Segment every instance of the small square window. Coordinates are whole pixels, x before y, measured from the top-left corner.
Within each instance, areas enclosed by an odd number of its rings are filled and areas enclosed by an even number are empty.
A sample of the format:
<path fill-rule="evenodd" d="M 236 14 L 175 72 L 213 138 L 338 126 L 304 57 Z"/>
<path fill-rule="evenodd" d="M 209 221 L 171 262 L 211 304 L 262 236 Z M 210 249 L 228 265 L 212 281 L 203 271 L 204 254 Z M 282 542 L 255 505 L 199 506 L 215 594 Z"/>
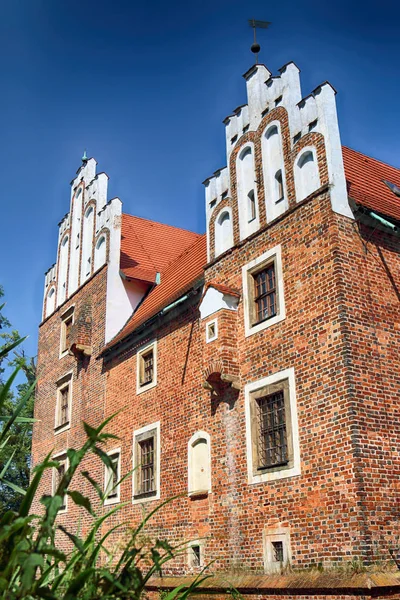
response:
<path fill-rule="evenodd" d="M 137 353 L 137 393 L 140 393 L 149 389 L 155 386 L 157 382 L 157 345 L 155 341 L 151 343 Z"/>
<path fill-rule="evenodd" d="M 316 127 L 318 123 L 318 119 L 315 119 L 315 120 L 309 123 L 309 128 L 308 126 L 309 132 L 313 131 Z"/>
<path fill-rule="evenodd" d="M 198 569 L 204 567 L 204 547 L 203 543 L 197 542 L 191 542 L 188 548 L 188 564 L 189 568 L 194 569 Z"/>
<path fill-rule="evenodd" d="M 290 566 L 291 561 L 290 538 L 289 528 L 266 528 L 263 533 L 264 551 L 264 567 L 266 572 L 271 574 L 276 573 L 281 573 L 286 568 Z"/>
<path fill-rule="evenodd" d="M 283 97 L 282 95 L 278 97 L 275 100 L 275 106 L 278 106 L 282 101 Z"/>
<path fill-rule="evenodd" d="M 160 498 L 160 460 L 159 437 L 159 423 L 151 425 L 134 432 L 134 462 L 133 485 L 133 500 L 139 502 Z"/>
<path fill-rule="evenodd" d="M 215 198 L 211 200 L 209 204 L 210 209 L 215 207 L 217 203 L 217 198 Z"/>
<path fill-rule="evenodd" d="M 209 321 L 206 325 L 206 342 L 208 343 L 213 341 L 217 339 L 218 335 L 218 323 L 217 319 L 213 319 L 215 320 Z"/>
<path fill-rule="evenodd" d="M 73 307 L 61 316 L 61 321 L 62 319 L 61 326 L 60 351 L 60 358 L 68 354 L 70 348 L 72 343 L 71 336 L 71 332 L 74 321 L 74 309 Z"/>
<path fill-rule="evenodd" d="M 65 452 L 64 452 L 53 457 L 53 459 L 59 463 L 59 466 L 53 468 L 52 487 L 52 495 L 54 496 L 66 471 L 68 468 L 68 461 L 67 456 Z M 62 504 L 60 508 L 60 512 L 67 512 L 67 494 L 64 494 L 62 501 Z"/>
<path fill-rule="evenodd" d="M 285 318 L 285 310 L 283 292 L 283 284 L 281 254 L 281 247 L 277 246 L 249 263 L 242 268 L 243 294 L 244 303 L 245 333 L 246 337 L 277 323 Z"/>
<path fill-rule="evenodd" d="M 116 449 L 108 453 L 112 464 L 112 469 L 108 466 L 105 467 L 105 491 L 106 493 L 105 504 L 109 504 L 119 502 L 120 498 L 120 490 L 119 481 L 121 476 L 120 473 L 120 450 Z"/>
<path fill-rule="evenodd" d="M 72 372 L 64 377 L 58 382 L 57 387 L 56 407 L 55 422 L 55 432 L 58 433 L 70 427 L 70 423 L 72 392 Z"/>

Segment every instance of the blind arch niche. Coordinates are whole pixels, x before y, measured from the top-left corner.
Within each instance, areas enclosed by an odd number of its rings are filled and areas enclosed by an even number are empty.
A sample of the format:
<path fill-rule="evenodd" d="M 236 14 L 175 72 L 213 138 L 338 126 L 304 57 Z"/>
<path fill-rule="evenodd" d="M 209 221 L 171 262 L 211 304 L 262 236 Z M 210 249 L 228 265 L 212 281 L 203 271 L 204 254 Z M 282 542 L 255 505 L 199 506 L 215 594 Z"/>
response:
<path fill-rule="evenodd" d="M 281 126 L 279 121 L 273 121 L 266 128 L 262 136 L 262 154 L 265 194 L 267 221 L 269 222 L 281 215 L 288 209 L 288 204 L 282 144 Z"/>
<path fill-rule="evenodd" d="M 202 495 L 208 494 L 211 490 L 211 459 L 210 438 L 209 434 L 203 431 L 197 431 L 190 439 L 188 443 L 188 491 L 189 495 Z"/>

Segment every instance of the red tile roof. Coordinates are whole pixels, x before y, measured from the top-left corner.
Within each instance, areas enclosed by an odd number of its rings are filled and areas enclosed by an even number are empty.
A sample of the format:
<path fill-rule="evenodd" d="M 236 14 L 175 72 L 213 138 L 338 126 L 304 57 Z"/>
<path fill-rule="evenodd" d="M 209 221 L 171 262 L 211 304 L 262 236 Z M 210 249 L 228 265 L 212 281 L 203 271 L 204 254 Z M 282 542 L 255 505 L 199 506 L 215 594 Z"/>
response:
<path fill-rule="evenodd" d="M 161 283 L 154 287 L 122 329 L 104 349 L 108 349 L 121 341 L 146 321 L 189 291 L 203 275 L 203 268 L 207 261 L 206 236 L 132 216 L 123 214 L 122 219 L 121 269 L 127 277 L 154 283 L 157 271 L 161 273 Z M 400 200 L 383 182 L 384 178 L 400 187 L 400 170 L 343 146 L 344 164 L 349 196 L 358 204 L 393 218 L 400 220 Z M 239 291 L 228 288 L 222 284 L 210 282 L 207 287 L 214 287 L 224 293 L 240 295 Z"/>
<path fill-rule="evenodd" d="M 122 214 L 121 246 L 120 269 L 127 278 L 137 279 L 151 283 L 155 283 L 156 273 L 161 272 L 201 235 L 189 231 L 126 214 Z"/>
<path fill-rule="evenodd" d="M 237 290 L 229 287 L 223 284 L 222 284 L 212 281 L 206 284 L 203 295 L 204 296 L 208 289 L 211 287 L 219 291 L 224 294 L 233 296 L 240 297 L 241 293 Z"/>
<path fill-rule="evenodd" d="M 382 180 L 386 180 L 400 187 L 400 170 L 394 167 L 372 158 L 346 147 L 343 147 L 343 155 L 346 179 L 348 182 L 348 194 L 356 203 L 374 211 L 400 221 L 400 198 L 395 195 L 385 184 Z"/>
<path fill-rule="evenodd" d="M 196 241 L 189 247 L 173 262 L 161 273 L 161 280 L 160 284 L 154 287 L 122 329 L 106 346 L 103 350 L 106 350 L 123 339 L 144 323 L 149 319 L 154 316 L 164 308 L 178 299 L 186 293 L 192 288 L 196 281 L 201 279 L 203 275 L 203 268 L 207 261 L 206 239 L 206 235 L 197 236 Z"/>

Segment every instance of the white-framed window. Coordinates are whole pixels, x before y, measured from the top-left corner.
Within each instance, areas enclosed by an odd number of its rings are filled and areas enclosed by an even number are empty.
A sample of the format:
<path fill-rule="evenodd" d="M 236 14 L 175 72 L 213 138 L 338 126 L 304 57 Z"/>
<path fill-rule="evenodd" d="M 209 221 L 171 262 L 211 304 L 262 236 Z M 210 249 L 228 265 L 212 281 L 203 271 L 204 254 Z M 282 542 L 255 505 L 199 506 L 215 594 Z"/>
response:
<path fill-rule="evenodd" d="M 104 490 L 106 495 L 104 502 L 106 505 L 120 502 L 120 486 L 119 482 L 121 478 L 121 450 L 119 447 L 108 452 L 107 453 L 110 458 L 113 468 L 105 465 L 104 482 Z"/>
<path fill-rule="evenodd" d="M 69 465 L 67 455 L 65 450 L 53 456 L 52 458 L 59 463 L 59 467 L 53 467 L 52 472 L 52 495 L 54 496 L 63 477 Z M 61 509 L 60 507 L 59 514 L 67 512 L 68 506 L 68 498 L 67 494 L 64 494 Z"/>
<path fill-rule="evenodd" d="M 60 352 L 59 357 L 61 358 L 68 355 L 71 344 L 71 330 L 74 323 L 74 305 L 61 315 L 60 347 Z"/>
<path fill-rule="evenodd" d="M 71 371 L 59 379 L 57 385 L 56 407 L 55 416 L 55 433 L 57 434 L 70 428 L 72 401 L 72 387 L 73 375 Z"/>
<path fill-rule="evenodd" d="M 306 198 L 320 187 L 320 179 L 316 151 L 314 147 L 307 147 L 302 149 L 295 161 L 295 166 L 294 170 L 295 176 L 295 180 L 296 198 L 298 202 Z"/>
<path fill-rule="evenodd" d="M 133 503 L 140 503 L 160 498 L 160 422 L 155 423 L 134 431 L 133 440 Z"/>
<path fill-rule="evenodd" d="M 215 224 L 215 255 L 217 256 L 221 254 L 233 246 L 233 238 L 232 217 L 232 213 L 230 208 L 225 208 L 217 218 Z"/>
<path fill-rule="evenodd" d="M 137 353 L 137 394 L 144 392 L 156 386 L 157 384 L 157 340 L 154 340 L 142 348 Z"/>
<path fill-rule="evenodd" d="M 264 566 L 265 572 L 269 574 L 279 573 L 291 566 L 291 559 L 290 530 L 286 528 L 277 527 L 279 528 L 265 528 L 263 532 L 263 544 Z"/>
<path fill-rule="evenodd" d="M 207 322 L 205 326 L 206 330 L 206 343 L 210 343 L 218 338 L 218 319 L 216 318 Z"/>
<path fill-rule="evenodd" d="M 299 475 L 301 471 L 298 423 L 294 369 L 290 368 L 254 382 L 248 383 L 245 388 L 246 442 L 248 470 L 248 484 L 256 484 Z"/>
<path fill-rule="evenodd" d="M 187 562 L 189 569 L 196 571 L 197 569 L 201 569 L 205 566 L 204 555 L 204 540 L 194 540 L 189 543 L 187 547 Z"/>
<path fill-rule="evenodd" d="M 211 457 L 210 438 L 209 434 L 203 431 L 197 431 L 190 439 L 188 443 L 188 496 L 205 495 L 211 492 Z"/>
<path fill-rule="evenodd" d="M 279 244 L 242 267 L 242 277 L 245 332 L 246 337 L 269 327 L 285 319 L 285 311 L 283 277 L 282 266 L 281 247 Z"/>

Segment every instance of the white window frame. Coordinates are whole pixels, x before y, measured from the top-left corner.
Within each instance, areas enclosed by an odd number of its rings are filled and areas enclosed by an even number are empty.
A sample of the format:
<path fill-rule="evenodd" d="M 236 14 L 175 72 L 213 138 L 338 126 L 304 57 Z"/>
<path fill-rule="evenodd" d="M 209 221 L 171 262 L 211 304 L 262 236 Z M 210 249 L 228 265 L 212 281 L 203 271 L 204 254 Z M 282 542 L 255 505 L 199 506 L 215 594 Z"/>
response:
<path fill-rule="evenodd" d="M 190 496 L 205 495 L 205 493 L 210 494 L 212 489 L 211 486 L 212 475 L 211 474 L 211 440 L 210 436 L 207 432 L 203 431 L 196 431 L 188 441 L 188 495 Z M 208 475 L 208 486 L 206 490 L 195 490 L 191 489 L 192 475 L 192 460 L 193 448 L 197 441 L 202 440 L 200 439 L 205 439 L 207 443 L 209 472 Z"/>
<path fill-rule="evenodd" d="M 111 457 L 118 454 L 117 479 L 118 483 L 121 478 L 121 447 L 115 448 L 107 452 L 107 455 Z M 104 505 L 108 505 L 115 504 L 120 502 L 120 483 L 116 487 L 116 496 L 111 498 L 105 497 L 104 501 Z M 107 493 L 108 482 L 111 474 L 111 469 L 106 465 L 104 465 L 104 491 L 106 495 Z"/>
<path fill-rule="evenodd" d="M 132 504 L 139 504 L 160 499 L 160 455 L 161 451 L 160 434 L 160 422 L 158 421 L 154 423 L 143 427 L 133 432 L 133 457 L 132 462 L 133 466 L 132 483 Z M 155 438 L 155 446 L 154 446 L 156 457 L 156 490 L 154 494 L 150 496 L 141 496 L 136 488 L 137 482 L 137 470 L 140 466 L 137 461 L 136 444 L 140 444 L 136 437 L 151 431 L 155 430 L 155 436 L 148 435 Z"/>
<path fill-rule="evenodd" d="M 69 460 L 67 456 L 67 451 L 65 450 L 52 456 L 52 459 L 58 460 L 62 457 L 65 457 L 65 460 L 58 461 L 65 463 L 65 470 L 69 469 Z M 52 473 L 52 496 L 56 495 L 55 494 L 56 488 L 56 473 L 57 469 L 53 466 Z M 66 493 L 64 497 L 65 503 L 65 508 L 58 511 L 58 514 L 65 514 L 68 510 L 68 496 Z"/>
<path fill-rule="evenodd" d="M 205 545 L 204 540 L 193 540 L 188 543 L 187 549 L 187 564 L 188 568 L 192 570 L 196 570 L 204 568 L 205 564 L 205 559 L 204 555 Z M 200 552 L 200 565 L 193 565 L 193 556 L 192 547 L 194 546 L 199 546 Z"/>
<path fill-rule="evenodd" d="M 72 321 L 71 326 L 73 326 L 75 321 L 75 305 L 71 305 L 61 316 L 60 341 L 60 346 L 59 357 L 60 359 L 65 356 L 69 355 L 69 349 L 64 350 L 63 348 L 65 341 L 66 331 L 66 327 L 65 323 L 72 315 Z"/>
<path fill-rule="evenodd" d="M 286 318 L 284 295 L 283 273 L 282 264 L 281 245 L 278 245 L 259 256 L 242 267 L 243 304 L 244 308 L 245 338 L 259 332 L 280 322 Z M 260 323 L 252 324 L 251 320 L 251 316 L 254 307 L 253 302 L 253 292 L 249 287 L 254 285 L 254 275 L 273 261 L 275 265 L 275 273 L 277 296 L 277 315 Z"/>
<path fill-rule="evenodd" d="M 137 377 L 137 387 L 136 391 L 137 395 L 147 391 L 153 388 L 157 385 L 157 340 L 154 340 L 144 346 L 137 351 L 137 359 L 136 363 Z M 153 350 L 153 380 L 144 386 L 140 384 L 141 358 L 145 354 L 151 349 Z"/>
<path fill-rule="evenodd" d="M 68 372 L 56 382 L 57 389 L 56 394 L 54 430 L 54 434 L 57 435 L 65 431 L 70 429 L 71 425 L 72 406 L 73 388 L 73 372 L 72 370 Z M 69 387 L 68 418 L 68 422 L 61 426 L 58 421 L 60 412 L 61 392 L 67 386 Z"/>
<path fill-rule="evenodd" d="M 299 433 L 294 368 L 289 368 L 245 385 L 245 408 L 246 430 L 246 445 L 248 476 L 248 483 L 252 485 L 301 475 Z M 252 415 L 251 404 L 254 400 L 252 394 L 264 387 L 287 381 L 288 383 L 290 411 L 290 421 L 287 428 L 291 435 L 293 454 L 290 467 L 284 466 L 277 468 L 266 469 L 258 474 L 256 474 L 253 462 L 253 445 L 256 441 L 252 439 Z"/>
<path fill-rule="evenodd" d="M 218 337 L 218 317 L 207 322 L 205 326 L 206 328 L 206 343 L 209 343 L 215 341 Z M 209 333 L 209 327 L 214 324 L 214 329 L 215 331 L 214 336 L 210 336 Z"/>
<path fill-rule="evenodd" d="M 290 566 L 292 559 L 291 553 L 290 534 L 289 528 L 276 527 L 278 528 L 265 528 L 263 531 L 263 547 L 264 567 L 265 573 L 272 574 L 281 573 L 281 571 Z M 273 557 L 273 542 L 282 542 L 283 548 L 283 559 L 282 563 L 275 561 Z"/>

